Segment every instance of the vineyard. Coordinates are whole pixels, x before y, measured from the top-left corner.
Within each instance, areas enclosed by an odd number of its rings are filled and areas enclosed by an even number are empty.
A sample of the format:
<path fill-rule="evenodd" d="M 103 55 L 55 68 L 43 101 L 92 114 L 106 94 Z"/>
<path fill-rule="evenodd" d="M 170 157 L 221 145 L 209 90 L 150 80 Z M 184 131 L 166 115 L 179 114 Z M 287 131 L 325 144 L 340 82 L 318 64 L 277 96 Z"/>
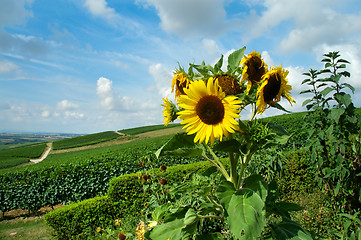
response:
<path fill-rule="evenodd" d="M 69 204 L 99 196 L 106 196 L 108 192 L 109 182 L 113 178 L 133 173 L 150 171 L 164 165 L 168 167 L 202 161 L 202 158 L 164 157 L 156 159 L 154 152 L 158 149 L 175 134 L 143 139 L 131 142 L 98 148 L 49 155 L 45 160 L 37 164 L 28 165 L 16 168 L 9 168 L 2 171 L 0 177 L 0 198 L 2 215 L 6 217 L 6 212 L 16 209 L 25 209 L 30 213 L 35 211 L 45 206 L 55 206 L 59 204 Z M 310 170 L 307 151 L 301 149 L 308 143 L 304 140 L 304 131 L 300 131 L 306 113 L 298 113 L 294 114 L 287 114 L 263 119 L 259 121 L 272 125 L 282 124 L 285 130 L 289 132 L 291 136 L 287 144 L 280 149 L 272 149 L 277 153 L 272 161 L 267 160 L 268 152 L 256 156 L 257 164 L 250 167 L 249 171 L 263 172 L 266 177 L 277 178 L 281 190 L 285 193 L 285 197 L 292 199 L 300 204 L 296 198 L 307 192 L 314 202 L 308 210 L 312 211 L 321 207 L 326 209 L 326 220 L 330 221 L 324 226 L 314 226 L 316 220 L 316 224 L 325 223 L 325 219 L 311 220 L 314 216 L 311 212 L 305 216 L 297 216 L 307 226 L 325 233 L 335 224 L 335 220 L 331 220 L 333 210 L 324 205 L 325 193 L 314 195 L 312 189 L 317 188 L 317 182 L 315 182 L 315 172 Z M 111 141 L 115 135 L 111 132 L 95 134 L 64 140 L 58 146 L 71 148 L 83 144 L 92 144 L 98 141 Z M 45 147 L 45 143 L 28 147 L 29 152 L 34 152 L 34 156 L 23 150 L 3 151 L 2 156 L 24 156 L 29 157 L 40 156 Z M 154 134 L 163 127 L 151 126 L 146 128 L 132 129 L 126 134 L 136 134 L 154 131 Z M 278 167 L 285 167 L 282 178 L 276 174 Z M 36 155 L 34 149 L 39 149 Z M 356 111 L 360 114 L 360 108 Z M 23 154 L 15 154 L 17 151 Z M 228 156 L 218 153 L 224 157 Z"/>

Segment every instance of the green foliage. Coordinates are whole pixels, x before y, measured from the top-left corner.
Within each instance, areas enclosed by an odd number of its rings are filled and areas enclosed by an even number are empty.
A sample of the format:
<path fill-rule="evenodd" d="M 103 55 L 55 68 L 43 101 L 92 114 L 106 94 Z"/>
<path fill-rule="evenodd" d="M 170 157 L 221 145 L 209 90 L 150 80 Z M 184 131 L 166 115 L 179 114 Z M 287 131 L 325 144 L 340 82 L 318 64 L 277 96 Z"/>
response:
<path fill-rule="evenodd" d="M 44 218 L 47 224 L 53 228 L 58 239 L 88 239 L 89 235 L 94 235 L 98 227 L 105 227 L 113 224 L 114 220 L 125 216 L 129 207 L 113 201 L 108 196 L 100 196 L 102 197 L 97 197 L 56 209 L 46 214 Z"/>
<path fill-rule="evenodd" d="M 179 124 L 168 124 L 167 126 L 161 125 L 156 125 L 140 127 L 127 129 L 121 130 L 118 131 L 122 133 L 123 133 L 127 135 L 134 135 L 147 132 L 158 130 L 171 128 L 175 127 L 179 127 L 181 125 Z"/>
<path fill-rule="evenodd" d="M 119 134 L 118 134 L 113 131 L 108 131 L 106 132 L 96 133 L 78 137 L 66 139 L 55 141 L 53 143 L 53 149 L 56 150 L 72 148 L 90 145 L 111 140 L 120 137 Z"/>
<path fill-rule="evenodd" d="M 0 169 L 3 168 L 7 168 L 16 166 L 23 163 L 28 162 L 28 160 L 34 158 L 32 159 L 38 158 L 41 156 L 44 151 L 46 147 L 46 143 L 40 143 L 42 144 L 38 144 L 27 146 L 3 150 L 0 151 Z"/>
<path fill-rule="evenodd" d="M 350 95 L 345 90 L 354 92 L 354 88 L 349 84 L 340 82 L 343 77 L 350 77 L 350 73 L 344 70 L 349 62 L 340 58 L 339 52 L 331 52 L 325 55 L 321 62 L 325 62 L 325 68 L 319 71 L 311 69 L 308 73 L 303 74 L 309 77 L 302 82 L 309 85 L 311 89 L 303 92 L 306 93 L 311 93 L 313 97 L 303 102 L 307 109 L 311 110 L 308 115 L 305 127 L 308 131 L 310 142 L 308 146 L 311 152 L 311 158 L 319 177 L 320 184 L 325 185 L 325 187 L 339 208 L 351 212 L 361 208 L 361 180 L 359 176 L 361 172 L 361 164 L 360 160 L 361 144 L 360 137 L 361 131 L 360 116 L 356 114 L 356 109 L 353 104 Z M 318 77 L 327 75 L 324 79 Z"/>

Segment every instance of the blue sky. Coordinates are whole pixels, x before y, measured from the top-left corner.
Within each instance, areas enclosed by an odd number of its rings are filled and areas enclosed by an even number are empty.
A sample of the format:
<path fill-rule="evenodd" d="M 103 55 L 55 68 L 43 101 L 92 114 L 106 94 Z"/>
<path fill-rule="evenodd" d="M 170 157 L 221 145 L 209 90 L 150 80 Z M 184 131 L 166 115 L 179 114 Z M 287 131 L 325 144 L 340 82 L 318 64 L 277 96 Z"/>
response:
<path fill-rule="evenodd" d="M 342 56 L 352 63 L 348 69 L 351 73 L 351 78 L 346 80 L 356 88 L 353 98 L 356 106 L 361 107 L 361 44 L 361 0 L 224 0 L 74 0 L 2 0 L 0 4 L 0 131 L 21 132 L 46 132 L 91 133 L 162 123 L 162 97 L 173 98 L 170 92 L 172 73 L 179 63 L 187 68 L 189 62 L 214 64 L 222 54 L 226 56 L 234 50 L 246 46 L 246 53 L 258 51 L 270 67 L 282 65 L 290 71 L 288 78 L 293 87 L 292 94 L 297 103 L 291 108 L 284 100 L 281 104 L 293 112 L 304 111 L 302 104 L 306 96 L 298 94 L 305 87 L 300 85 L 304 78 L 301 74 L 311 68 L 321 68 L 322 53 L 335 50 L 340 51 Z M 276 110 L 265 111 L 264 116 L 283 113 Z M 246 110 L 240 114 L 246 119 L 250 114 Z"/>

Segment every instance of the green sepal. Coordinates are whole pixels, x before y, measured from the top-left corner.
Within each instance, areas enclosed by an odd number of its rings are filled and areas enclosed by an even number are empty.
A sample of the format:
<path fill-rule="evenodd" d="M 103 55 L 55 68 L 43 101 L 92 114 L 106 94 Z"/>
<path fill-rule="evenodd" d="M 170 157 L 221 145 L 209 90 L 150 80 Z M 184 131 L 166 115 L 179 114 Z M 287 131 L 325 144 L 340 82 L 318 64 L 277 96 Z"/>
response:
<path fill-rule="evenodd" d="M 193 140 L 195 136 L 189 135 L 185 133 L 180 133 L 175 135 L 174 135 L 172 139 L 171 139 L 155 152 L 156 157 L 158 158 L 161 156 L 165 156 L 169 155 L 187 157 L 202 156 L 204 151 L 204 149 L 201 145 L 195 144 Z"/>

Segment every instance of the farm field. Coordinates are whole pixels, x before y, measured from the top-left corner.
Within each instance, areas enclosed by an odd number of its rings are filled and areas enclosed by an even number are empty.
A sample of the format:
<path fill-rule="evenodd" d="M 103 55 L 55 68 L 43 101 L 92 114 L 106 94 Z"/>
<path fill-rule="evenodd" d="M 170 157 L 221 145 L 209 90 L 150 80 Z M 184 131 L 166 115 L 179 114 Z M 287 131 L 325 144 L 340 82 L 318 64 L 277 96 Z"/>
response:
<path fill-rule="evenodd" d="M 18 203 L 14 205 L 10 203 L 1 210 L 6 220 L 6 212 L 16 209 L 22 208 L 31 213 L 44 206 L 54 206 L 62 202 L 75 202 L 101 195 L 106 194 L 110 179 L 125 174 L 150 170 L 149 165 L 142 167 L 142 162 L 151 162 L 153 169 L 163 165 L 171 166 L 201 161 L 199 158 L 191 158 L 169 157 L 158 160 L 153 156 L 154 152 L 175 134 L 183 131 L 180 125 L 169 128 L 164 128 L 157 126 L 134 129 L 130 131 L 134 135 L 122 136 L 118 134 L 116 138 L 110 137 L 106 140 L 95 143 L 99 138 L 95 137 L 93 141 L 91 136 L 97 136 L 96 134 L 88 136 L 81 147 L 72 147 L 81 142 L 75 138 L 68 141 L 68 149 L 52 151 L 50 155 L 40 163 L 24 165 L 0 170 L 0 176 L 3 184 L 0 189 L 8 188 L 15 193 L 20 191 L 30 197 L 27 202 L 18 197 Z M 281 124 L 292 136 L 286 146 L 281 150 L 285 152 L 283 159 L 291 155 L 295 148 L 295 145 L 300 146 L 298 133 L 301 128 L 305 113 L 298 113 L 294 114 L 285 114 L 260 120 L 272 124 Z M 294 187 L 302 186 L 300 191 L 296 194 L 286 195 L 287 198 L 306 206 L 308 201 L 313 201 L 308 211 L 314 211 L 322 207 L 326 212 L 326 219 L 332 219 L 332 212 L 328 207 L 325 194 L 309 194 L 302 191 L 310 191 L 310 186 L 314 187 L 313 179 L 298 183 Z M 307 224 L 312 225 L 310 218 L 317 217 L 310 213 L 303 221 Z M 47 228 L 44 224 L 40 222 L 33 223 L 40 228 Z M 0 227 L 13 228 L 2 220 Z M 26 182 L 26 190 L 20 185 Z M 283 191 L 290 192 L 285 186 Z M 295 177 L 293 173 L 289 172 L 290 176 Z M 48 237 L 48 232 L 43 234 Z M 306 174 L 307 170 L 301 173 Z M 295 216 L 302 219 L 302 216 Z M 42 199 L 43 203 L 37 199 Z"/>

